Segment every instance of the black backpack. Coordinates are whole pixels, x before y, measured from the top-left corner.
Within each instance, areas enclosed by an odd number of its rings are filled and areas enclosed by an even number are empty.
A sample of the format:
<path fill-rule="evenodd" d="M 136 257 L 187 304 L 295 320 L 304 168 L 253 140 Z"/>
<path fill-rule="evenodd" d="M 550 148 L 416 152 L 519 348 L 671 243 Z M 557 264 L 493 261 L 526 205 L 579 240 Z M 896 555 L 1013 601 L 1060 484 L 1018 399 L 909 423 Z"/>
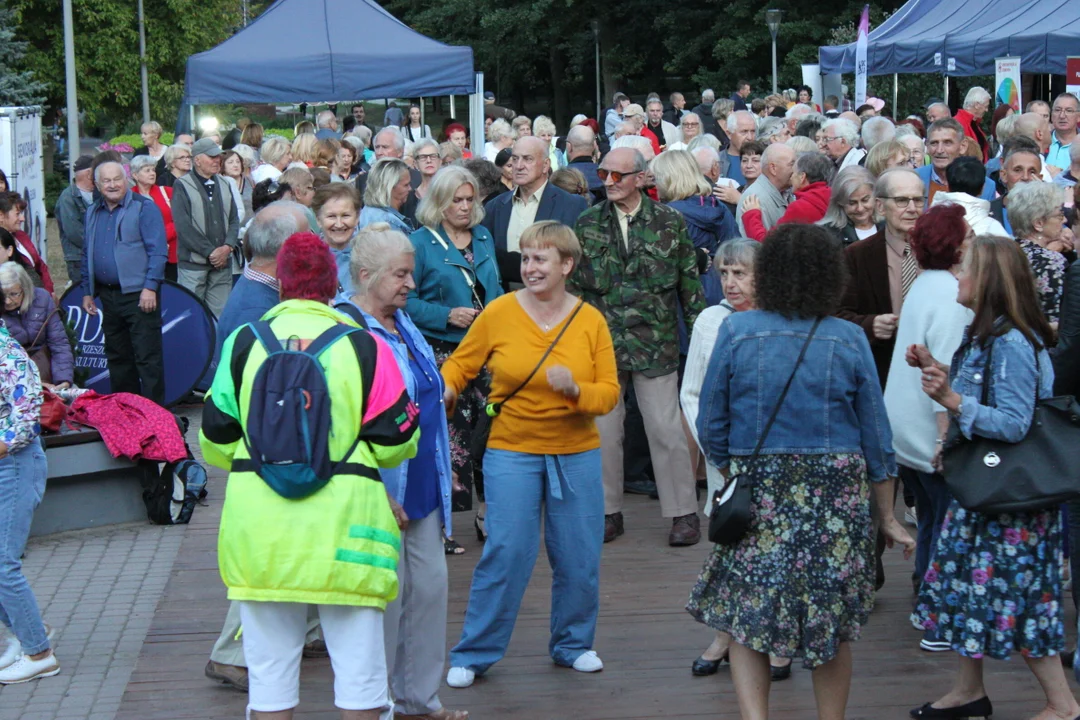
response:
<path fill-rule="evenodd" d="M 166 463 L 160 467 L 155 461 L 139 461 L 143 474 L 143 499 L 148 518 L 152 523 L 162 525 L 189 524 L 195 506 L 207 496 L 207 472 L 195 459 L 185 439 L 187 457 L 177 462 Z M 182 435 L 186 435 L 188 419 L 176 417 Z"/>

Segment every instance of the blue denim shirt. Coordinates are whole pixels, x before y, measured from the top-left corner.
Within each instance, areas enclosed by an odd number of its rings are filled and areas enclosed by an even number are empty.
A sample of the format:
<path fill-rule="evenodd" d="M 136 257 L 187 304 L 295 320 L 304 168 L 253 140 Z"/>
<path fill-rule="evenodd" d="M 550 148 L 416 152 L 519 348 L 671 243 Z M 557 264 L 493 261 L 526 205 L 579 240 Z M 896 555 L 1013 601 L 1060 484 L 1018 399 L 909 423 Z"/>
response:
<path fill-rule="evenodd" d="M 761 451 L 765 454 L 808 454 L 861 453 L 866 459 L 870 480 L 881 481 L 897 473 L 890 428 L 871 350 L 864 332 L 855 324 L 829 316 L 821 321 Z M 814 320 L 788 319 L 776 313 L 753 310 L 732 314 L 721 326 L 702 389 L 698 427 L 700 443 L 711 463 L 723 470 L 733 456 L 751 455 L 797 359 Z"/>
<path fill-rule="evenodd" d="M 962 397 L 960 416 L 953 418 L 963 435 L 969 439 L 974 435 L 1010 442 L 1018 442 L 1026 436 L 1033 415 L 1036 393 L 1036 381 L 1038 377 L 1038 398 L 1052 397 L 1054 373 L 1050 356 L 1046 349 L 1039 350 L 1037 371 L 1033 345 L 1015 328 L 993 340 L 988 395 L 989 405 L 981 405 L 985 371 L 986 353 L 990 350 L 970 340 L 966 333 L 963 343 L 954 355 L 950 372 L 951 388 Z"/>
<path fill-rule="evenodd" d="M 445 389 L 433 350 L 406 312 L 399 310 L 395 313 L 396 328 L 409 342 L 388 331 L 372 316 L 364 311 L 352 301 L 351 294 L 341 293 L 331 304 L 349 303 L 361 310 L 369 330 L 387 343 L 393 352 L 410 397 L 415 398 L 417 394 L 417 384 L 410 367 L 409 356 L 409 345 L 421 354 L 417 359 L 425 365 L 429 374 L 435 377 L 441 388 Z M 445 408 L 440 398 L 440 403 L 436 408 L 420 407 L 420 413 L 434 412 L 441 420 L 438 424 L 438 436 L 435 444 L 436 452 L 435 465 L 437 469 L 443 522 L 447 536 L 452 535 L 451 497 L 452 489 L 452 476 L 448 430 Z M 395 468 L 381 468 L 380 473 L 382 480 L 388 491 L 400 505 L 404 503 L 410 461 L 406 460 Z"/>

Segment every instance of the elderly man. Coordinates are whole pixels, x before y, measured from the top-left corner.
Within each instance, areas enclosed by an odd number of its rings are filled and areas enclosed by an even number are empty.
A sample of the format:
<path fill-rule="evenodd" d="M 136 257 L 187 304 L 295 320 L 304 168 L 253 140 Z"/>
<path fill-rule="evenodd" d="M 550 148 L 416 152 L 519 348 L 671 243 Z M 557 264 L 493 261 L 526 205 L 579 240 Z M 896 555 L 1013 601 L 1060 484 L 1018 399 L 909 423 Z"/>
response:
<path fill-rule="evenodd" d="M 931 204 L 934 194 L 939 191 L 949 191 L 945 175 L 946 168 L 964 152 L 967 140 L 962 126 L 956 119 L 947 118 L 933 122 L 927 130 L 926 148 L 931 159 L 931 163 L 916 170 L 922 182 L 927 207 Z M 992 201 L 996 193 L 994 182 L 987 176 L 980 198 Z"/>
<path fill-rule="evenodd" d="M 172 208 L 177 237 L 178 282 L 200 299 L 217 318 L 222 314 L 232 285 L 231 258 L 233 250 L 238 246 L 239 216 L 232 192 L 221 174 L 221 149 L 211 138 L 205 138 L 196 142 L 192 149 L 193 171 L 175 181 Z"/>
<path fill-rule="evenodd" d="M 1046 159 L 1046 164 L 1050 166 L 1050 173 L 1055 175 L 1070 164 L 1069 154 L 1070 148 L 1077 136 L 1077 124 L 1080 120 L 1080 100 L 1074 95 L 1067 93 L 1063 93 L 1055 98 L 1051 113 L 1051 120 L 1054 129 L 1051 143 Z"/>
<path fill-rule="evenodd" d="M 668 541 L 673 546 L 691 545 L 701 541 L 695 483 L 691 468 L 689 451 L 683 431 L 678 396 L 678 314 L 681 307 L 687 327 L 691 327 L 705 305 L 693 246 L 680 213 L 651 200 L 642 192 L 647 166 L 644 156 L 632 148 L 614 148 L 602 161 L 599 173 L 605 184 L 607 199 L 584 212 L 574 227 L 582 246 L 582 264 L 569 279 L 583 298 L 605 314 L 612 336 L 621 384 L 632 384 L 644 422 L 663 516 L 673 519 Z M 622 397 L 614 411 L 595 420 L 601 436 L 605 511 L 605 543 L 623 534 L 623 451 L 625 407 Z"/>
<path fill-rule="evenodd" d="M 585 178 L 593 198 L 593 202 L 598 202 L 604 198 L 603 182 L 598 178 L 596 161 L 598 154 L 596 136 L 592 129 L 584 125 L 579 125 L 570 129 L 566 137 L 566 154 L 568 166 L 581 171 Z"/>
<path fill-rule="evenodd" d="M 385 157 L 403 159 L 405 147 L 405 138 L 399 129 L 395 127 L 385 127 L 375 135 L 373 146 L 376 161 Z M 405 217 L 414 218 L 418 200 L 412 191 L 400 211 Z M 422 182 L 422 176 L 418 169 L 410 168 L 410 189 L 415 190 Z M 363 198 L 369 173 L 359 173 L 356 178 L 355 183 L 359 193 Z"/>
<path fill-rule="evenodd" d="M 965 97 L 963 108 L 957 111 L 954 119 L 961 124 L 965 135 L 978 144 L 984 165 L 989 159 L 989 144 L 986 136 L 981 126 L 982 119 L 990 107 L 991 96 L 984 88 L 976 86 L 971 88 Z"/>
<path fill-rule="evenodd" d="M 839 117 L 840 111 L 840 99 L 835 95 L 827 95 L 824 99 L 822 105 L 822 114 L 828 119 Z"/>
<path fill-rule="evenodd" d="M 639 135 L 649 140 L 650 144 L 652 145 L 654 156 L 661 152 L 661 146 L 658 136 L 646 128 L 646 118 L 644 109 L 639 104 L 630 104 L 624 109 L 623 114 L 626 123 L 630 124 L 635 129 L 631 134 Z M 621 137 L 623 133 L 617 132 L 617 137 Z"/>
<path fill-rule="evenodd" d="M 854 123 L 843 117 L 824 122 L 822 140 L 825 152 L 834 162 L 839 171 L 851 166 L 860 165 L 865 157 L 866 151 L 856 147 L 859 135 L 859 129 Z"/>
<path fill-rule="evenodd" d="M 926 112 L 928 123 L 933 123 L 939 120 L 944 119 L 951 118 L 952 114 L 950 109 L 946 103 L 940 102 L 936 102 L 928 105 Z"/>
<path fill-rule="evenodd" d="M 894 124 L 887 118 L 881 116 L 869 118 L 863 125 L 860 132 L 862 143 L 862 148 L 867 154 L 876 145 L 883 142 L 887 142 L 895 138 L 896 129 Z"/>
<path fill-rule="evenodd" d="M 613 97 L 612 107 L 608 108 L 604 117 L 604 135 L 613 139 L 617 127 L 623 120 L 623 111 L 630 103 L 629 99 L 623 92 L 616 92 Z"/>
<path fill-rule="evenodd" d="M 527 227 L 538 221 L 554 220 L 571 227 L 588 205 L 582 197 L 568 193 L 548 182 L 550 161 L 547 144 L 538 137 L 528 136 L 518 140 L 514 145 L 510 160 L 515 190 L 495 197 L 486 204 L 483 224 L 491 233 L 494 240 L 497 261 L 504 285 L 521 282 L 520 237 Z"/>
<path fill-rule="evenodd" d="M 1040 154 L 1045 159 L 1050 149 L 1053 137 L 1051 123 L 1038 113 L 1030 112 L 1020 116 L 1014 121 L 1013 130 L 1013 137 L 1022 137 L 1030 139 L 1038 146 Z M 1049 168 L 1049 161 L 1041 164 L 1041 178 L 1048 183 L 1054 179 L 1053 171 L 1057 168 Z"/>
<path fill-rule="evenodd" d="M 838 316 L 860 325 L 865 332 L 870 343 L 880 383 L 884 389 L 892 356 L 898 319 L 904 298 L 920 271 L 908 240 L 910 232 L 923 211 L 923 182 L 913 170 L 895 167 L 881 174 L 875 185 L 874 194 L 877 216 L 884 219 L 884 228 L 874 235 L 849 246 L 845 251 L 849 272 L 849 283 Z"/>
<path fill-rule="evenodd" d="M 700 104 L 693 108 L 692 112 L 698 115 L 702 123 L 702 132 L 706 134 L 715 134 L 716 121 L 712 114 L 712 107 L 716 99 L 713 89 L 705 89 L 702 93 L 702 100 Z"/>
<path fill-rule="evenodd" d="M 73 287 L 79 285 L 81 280 L 81 261 L 84 242 L 85 221 L 87 209 L 93 204 L 94 181 L 91 168 L 93 157 L 87 154 L 77 158 L 74 167 L 74 181 L 62 191 L 56 202 L 54 214 L 56 218 L 65 262 L 70 283 Z"/>
<path fill-rule="evenodd" d="M 647 111 L 648 121 L 644 130 L 652 133 L 659 140 L 659 149 L 664 150 L 670 145 L 681 140 L 678 129 L 671 123 L 663 119 L 663 103 L 656 98 L 647 103 Z"/>
<path fill-rule="evenodd" d="M 1056 176 L 1053 181 L 1056 184 L 1066 188 L 1071 188 L 1075 186 L 1080 179 L 1080 143 L 1075 142 L 1070 145 L 1070 165 L 1067 169 Z"/>
<path fill-rule="evenodd" d="M 787 192 L 791 187 L 792 176 L 795 168 L 796 152 L 787 144 L 777 143 L 768 146 L 761 158 L 761 175 L 743 192 L 736 215 L 736 220 L 741 235 L 747 237 L 747 232 L 743 222 L 747 199 L 754 196 L 759 202 L 762 215 L 762 222 L 766 231 L 776 225 L 788 206 Z"/>
<path fill-rule="evenodd" d="M 101 322 L 111 391 L 139 394 L 159 404 L 164 404 L 165 394 L 162 347 L 161 316 L 158 295 L 167 259 L 167 242 L 163 217 L 152 200 L 129 190 L 124 167 L 118 162 L 104 162 L 95 169 L 95 182 L 101 197 L 87 209 L 81 263 L 83 271 L 80 283 L 83 310 L 92 316 L 98 313 L 94 298 L 100 297 L 103 314 Z"/>
<path fill-rule="evenodd" d="M 755 139 L 757 128 L 757 118 L 749 111 L 743 110 L 731 113 L 727 120 L 727 133 L 729 137 L 730 143 L 726 151 L 720 154 L 720 168 L 722 176 L 733 180 L 740 187 L 746 184 L 746 179 L 743 175 L 741 168 L 740 152 L 743 145 Z"/>
<path fill-rule="evenodd" d="M 1034 142 L 1024 136 L 1015 136 L 1006 142 L 1003 148 L 1003 157 L 1000 178 L 1006 189 L 1005 195 L 992 201 L 990 207 L 990 215 L 1000 223 L 1009 235 L 1013 234 L 1007 211 L 1008 192 L 1018 184 L 1030 182 L 1041 182 L 1045 170 L 1040 149 Z"/>
<path fill-rule="evenodd" d="M 317 139 L 336 139 L 340 140 L 341 135 L 338 131 L 338 119 L 333 111 L 329 110 L 324 110 L 318 114 L 316 119 L 318 128 L 315 134 Z"/>
<path fill-rule="evenodd" d="M 720 169 L 720 156 L 719 152 L 710 147 L 704 146 L 695 149 L 692 153 L 703 176 L 709 181 L 710 185 L 715 186 L 721 176 Z"/>
<path fill-rule="evenodd" d="M 734 104 L 734 110 L 739 111 L 745 111 L 749 109 L 746 103 L 746 98 L 750 96 L 751 90 L 750 83 L 741 79 L 737 81 L 736 89 L 731 98 Z"/>
<path fill-rule="evenodd" d="M 1035 113 L 1041 116 L 1049 123 L 1051 118 L 1051 109 L 1050 104 L 1042 100 L 1031 100 L 1027 105 L 1024 110 L 1025 113 Z"/>
<path fill-rule="evenodd" d="M 815 113 L 813 108 L 806 104 L 798 103 L 788 109 L 785 115 L 785 119 L 788 131 L 788 137 L 794 136 L 799 122 L 806 117 Z"/>

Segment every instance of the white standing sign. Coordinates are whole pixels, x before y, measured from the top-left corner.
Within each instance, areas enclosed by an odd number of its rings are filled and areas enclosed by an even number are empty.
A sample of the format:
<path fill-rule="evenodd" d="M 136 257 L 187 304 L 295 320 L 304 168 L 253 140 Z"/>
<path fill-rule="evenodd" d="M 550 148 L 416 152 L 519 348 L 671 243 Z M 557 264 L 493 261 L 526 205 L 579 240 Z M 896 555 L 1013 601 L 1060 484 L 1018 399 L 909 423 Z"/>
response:
<path fill-rule="evenodd" d="M 44 182 L 41 116 L 40 107 L 0 108 L 0 167 L 8 178 L 9 190 L 18 193 L 27 203 L 23 230 L 29 235 L 38 251 L 45 256 L 46 214 L 44 200 Z"/>

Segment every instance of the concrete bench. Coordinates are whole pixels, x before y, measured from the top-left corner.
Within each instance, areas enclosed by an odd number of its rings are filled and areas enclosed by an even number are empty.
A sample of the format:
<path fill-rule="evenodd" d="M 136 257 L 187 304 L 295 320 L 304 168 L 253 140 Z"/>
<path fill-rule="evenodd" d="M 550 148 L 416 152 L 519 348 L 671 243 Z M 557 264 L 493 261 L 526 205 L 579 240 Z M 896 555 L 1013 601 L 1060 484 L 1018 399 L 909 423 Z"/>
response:
<path fill-rule="evenodd" d="M 35 536 L 135 521 L 146 521 L 146 512 L 142 497 L 142 469 L 135 463 L 123 458 L 112 457 L 96 429 L 78 432 L 44 436 L 48 466 L 48 477 L 45 495 L 34 516 L 30 535 Z"/>

